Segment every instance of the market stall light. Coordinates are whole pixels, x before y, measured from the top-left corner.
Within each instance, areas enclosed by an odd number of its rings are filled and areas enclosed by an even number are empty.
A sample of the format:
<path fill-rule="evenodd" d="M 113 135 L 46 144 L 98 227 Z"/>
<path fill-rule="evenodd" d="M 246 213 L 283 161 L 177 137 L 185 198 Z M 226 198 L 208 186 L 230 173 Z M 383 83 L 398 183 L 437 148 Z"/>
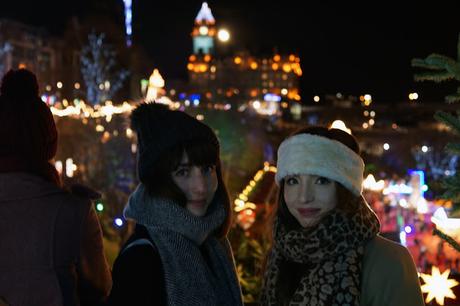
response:
<path fill-rule="evenodd" d="M 446 298 L 457 299 L 451 288 L 459 284 L 456 280 L 447 278 L 449 277 L 450 269 L 447 269 L 441 274 L 438 267 L 433 266 L 431 275 L 421 273 L 420 275 L 425 283 L 421 287 L 422 292 L 427 294 L 425 302 L 428 303 L 435 298 L 437 304 L 444 305 L 444 299 Z"/>
<path fill-rule="evenodd" d="M 446 212 L 443 207 L 441 207 L 436 210 L 431 218 L 431 221 L 435 224 L 437 228 L 446 234 L 452 236 L 458 236 L 460 233 L 460 218 L 449 218 L 446 213 Z"/>
<path fill-rule="evenodd" d="M 330 128 L 339 129 L 344 131 L 351 135 L 351 129 L 348 128 L 342 120 L 336 120 L 331 124 Z"/>
<path fill-rule="evenodd" d="M 391 194 L 389 193 L 400 194 L 410 194 L 413 192 L 413 188 L 405 184 L 401 183 L 402 184 L 392 184 L 387 187 L 383 189 L 383 194 L 386 195 Z"/>
<path fill-rule="evenodd" d="M 376 181 L 374 176 L 371 174 L 369 174 L 363 182 L 363 188 L 366 189 L 374 191 L 380 191 L 384 189 L 385 184 L 384 180 L 382 180 Z"/>
<path fill-rule="evenodd" d="M 69 177 L 73 177 L 74 173 L 77 169 L 77 165 L 73 163 L 73 159 L 72 158 L 68 158 L 66 161 L 66 176 Z"/>

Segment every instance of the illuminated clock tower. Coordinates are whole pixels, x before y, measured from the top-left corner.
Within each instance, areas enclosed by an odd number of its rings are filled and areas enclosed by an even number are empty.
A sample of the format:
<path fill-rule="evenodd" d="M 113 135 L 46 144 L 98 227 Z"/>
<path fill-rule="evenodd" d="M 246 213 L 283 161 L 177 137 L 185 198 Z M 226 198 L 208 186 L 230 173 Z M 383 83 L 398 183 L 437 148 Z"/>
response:
<path fill-rule="evenodd" d="M 214 54 L 214 41 L 216 34 L 215 20 L 212 14 L 211 10 L 206 2 L 203 2 L 200 10 L 195 20 L 194 27 L 192 32 L 193 44 L 193 53 L 198 55 Z"/>

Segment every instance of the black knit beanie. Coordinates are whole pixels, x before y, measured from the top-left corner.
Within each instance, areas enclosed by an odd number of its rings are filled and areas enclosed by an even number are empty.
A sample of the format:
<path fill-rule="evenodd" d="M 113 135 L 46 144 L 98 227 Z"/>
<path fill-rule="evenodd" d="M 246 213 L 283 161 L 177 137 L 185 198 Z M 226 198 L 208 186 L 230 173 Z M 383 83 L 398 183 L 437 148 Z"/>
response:
<path fill-rule="evenodd" d="M 19 69 L 17 70 L 9 70 L 2 79 L 0 90 L 0 159 L 4 162 L 0 167 L 0 171 L 30 171 L 35 172 L 53 181 L 57 182 L 58 175 L 49 162 L 56 155 L 58 136 L 56 126 L 51 112 L 48 106 L 40 99 L 38 89 L 39 89 L 37 79 L 34 73 L 25 69 Z"/>
<path fill-rule="evenodd" d="M 1 119 L 2 131 L 2 143 L 0 146 L 0 154 L 20 155 L 30 161 L 46 162 L 55 156 L 57 148 L 57 140 L 58 136 L 54 120 L 51 112 L 48 106 L 40 99 L 38 91 L 38 83 L 35 74 L 25 69 L 9 70 L 3 78 L 0 89 L 0 105 L 2 110 Z"/>
<path fill-rule="evenodd" d="M 137 133 L 138 145 L 138 158 L 137 165 L 139 180 L 144 183 L 149 174 L 152 170 L 158 158 L 168 150 L 179 144 L 195 141 L 205 141 L 213 144 L 219 147 L 218 139 L 210 127 L 187 114 L 181 111 L 174 111 L 169 109 L 166 105 L 155 103 L 142 103 L 131 113 L 131 127 Z"/>

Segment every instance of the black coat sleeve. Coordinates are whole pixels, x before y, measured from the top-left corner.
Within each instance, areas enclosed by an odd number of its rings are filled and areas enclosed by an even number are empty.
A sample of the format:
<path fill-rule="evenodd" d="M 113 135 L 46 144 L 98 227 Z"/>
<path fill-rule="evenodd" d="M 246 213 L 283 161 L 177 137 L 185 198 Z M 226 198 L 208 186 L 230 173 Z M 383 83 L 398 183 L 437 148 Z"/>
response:
<path fill-rule="evenodd" d="M 166 305 L 166 293 L 162 263 L 158 251 L 149 245 L 137 245 L 129 248 L 120 254 L 114 263 L 112 272 L 113 284 L 111 292 L 107 304 L 112 306 L 125 305 L 149 306 L 156 305 Z"/>

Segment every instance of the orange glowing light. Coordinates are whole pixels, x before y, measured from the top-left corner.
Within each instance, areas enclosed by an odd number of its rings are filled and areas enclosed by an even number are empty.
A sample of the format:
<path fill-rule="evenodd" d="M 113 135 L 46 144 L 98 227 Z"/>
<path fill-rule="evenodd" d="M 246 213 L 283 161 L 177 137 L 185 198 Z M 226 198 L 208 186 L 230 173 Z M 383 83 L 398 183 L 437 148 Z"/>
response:
<path fill-rule="evenodd" d="M 282 67 L 285 72 L 288 73 L 291 71 L 291 65 L 289 64 L 283 64 L 283 65 Z"/>

